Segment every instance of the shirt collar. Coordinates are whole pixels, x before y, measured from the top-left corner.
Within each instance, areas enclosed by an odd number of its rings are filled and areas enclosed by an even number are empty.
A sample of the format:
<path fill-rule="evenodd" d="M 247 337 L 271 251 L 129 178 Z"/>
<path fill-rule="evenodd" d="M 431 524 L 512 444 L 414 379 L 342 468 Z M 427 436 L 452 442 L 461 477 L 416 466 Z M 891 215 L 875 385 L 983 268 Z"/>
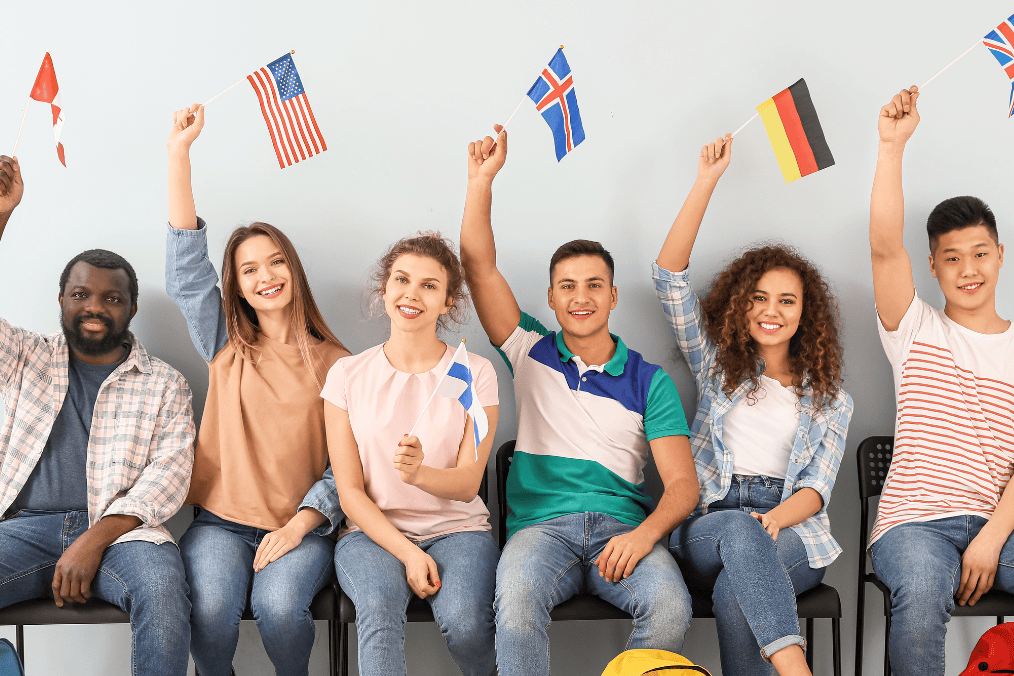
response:
<path fill-rule="evenodd" d="M 610 333 L 611 338 L 615 341 L 616 347 L 613 357 L 604 365 L 603 370 L 611 376 L 619 376 L 623 374 L 628 357 L 628 350 L 620 337 Z M 562 331 L 556 333 L 556 344 L 560 357 L 561 362 L 565 363 L 571 361 L 575 356 L 566 345 L 562 335 Z"/>

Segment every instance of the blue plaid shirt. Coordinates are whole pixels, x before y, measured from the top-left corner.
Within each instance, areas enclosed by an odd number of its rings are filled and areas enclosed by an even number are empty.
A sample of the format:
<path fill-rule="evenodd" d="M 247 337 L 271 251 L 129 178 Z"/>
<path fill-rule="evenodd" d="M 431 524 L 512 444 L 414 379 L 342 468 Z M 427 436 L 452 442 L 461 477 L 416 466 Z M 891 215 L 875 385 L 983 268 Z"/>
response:
<path fill-rule="evenodd" d="M 722 390 L 723 376 L 715 373 L 717 348 L 704 331 L 701 303 L 689 282 L 687 271 L 673 273 L 653 263 L 652 267 L 656 290 L 679 346 L 697 383 L 698 407 L 691 429 L 691 443 L 701 487 L 700 503 L 694 514 L 705 514 L 710 504 L 725 497 L 731 487 L 733 459 L 722 438 L 724 416 L 747 395 L 751 385 L 749 380 L 742 382 L 728 398 Z M 827 507 L 844 450 L 848 423 L 853 409 L 852 398 L 841 390 L 832 402 L 818 409 L 814 408 L 811 393 L 808 389 L 801 400 L 800 420 L 784 482 L 783 502 L 795 491 L 807 487 L 817 491 L 824 501 L 820 511 L 792 528 L 800 537 L 805 547 L 811 568 L 827 567 L 841 552 L 841 548 L 831 535 Z"/>

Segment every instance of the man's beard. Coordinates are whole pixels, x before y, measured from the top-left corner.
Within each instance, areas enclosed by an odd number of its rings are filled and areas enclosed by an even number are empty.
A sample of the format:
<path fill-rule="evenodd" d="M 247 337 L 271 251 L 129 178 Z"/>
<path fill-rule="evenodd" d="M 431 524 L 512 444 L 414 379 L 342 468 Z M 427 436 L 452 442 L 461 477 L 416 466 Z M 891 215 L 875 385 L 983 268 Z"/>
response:
<path fill-rule="evenodd" d="M 83 355 L 92 356 L 98 356 L 108 354 L 121 345 L 129 342 L 129 320 L 120 332 L 114 332 L 114 326 L 112 320 L 94 315 L 80 315 L 74 319 L 75 325 L 73 329 L 67 326 L 63 313 L 61 311 L 60 322 L 64 334 L 70 347 Z M 102 322 L 107 328 L 107 334 L 102 338 L 94 339 L 84 336 L 80 326 L 82 321 L 92 319 Z"/>

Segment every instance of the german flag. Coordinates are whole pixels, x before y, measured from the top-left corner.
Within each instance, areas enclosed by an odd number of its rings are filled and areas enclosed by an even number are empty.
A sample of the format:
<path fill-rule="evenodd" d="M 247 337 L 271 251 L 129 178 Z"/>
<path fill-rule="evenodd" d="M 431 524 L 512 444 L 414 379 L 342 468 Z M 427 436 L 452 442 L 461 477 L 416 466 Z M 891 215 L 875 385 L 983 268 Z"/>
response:
<path fill-rule="evenodd" d="M 786 183 L 834 165 L 834 160 L 825 139 L 805 81 L 801 79 L 757 107 Z"/>

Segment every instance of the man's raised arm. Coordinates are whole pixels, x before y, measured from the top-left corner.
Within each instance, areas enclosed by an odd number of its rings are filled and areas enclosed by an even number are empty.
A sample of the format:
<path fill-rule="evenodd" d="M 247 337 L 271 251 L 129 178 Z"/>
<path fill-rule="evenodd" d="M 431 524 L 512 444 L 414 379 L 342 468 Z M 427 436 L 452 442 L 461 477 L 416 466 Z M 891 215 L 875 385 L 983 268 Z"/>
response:
<path fill-rule="evenodd" d="M 24 188 L 19 165 L 17 159 L 0 154 L 0 238 L 2 238 L 7 223 L 14 209 L 21 200 Z"/>
<path fill-rule="evenodd" d="M 878 159 L 871 200 L 870 239 L 875 299 L 880 320 L 887 331 L 897 330 L 914 297 L 915 292 L 910 259 L 903 242 L 904 218 L 904 201 L 902 181 L 902 160 L 905 146 L 919 122 L 919 114 L 917 108 L 918 88 L 913 86 L 910 90 L 903 90 L 881 109 L 878 123 L 879 139 Z"/>
<path fill-rule="evenodd" d="M 496 253 L 491 221 L 492 181 L 505 162 L 507 150 L 506 134 L 501 134 L 495 147 L 490 136 L 468 145 L 468 186 L 460 238 L 461 258 L 471 296 L 481 323 L 491 342 L 499 348 L 520 324 L 521 311 L 507 282 L 496 266 Z M 498 132 L 503 128 L 495 124 L 494 129 Z"/>

